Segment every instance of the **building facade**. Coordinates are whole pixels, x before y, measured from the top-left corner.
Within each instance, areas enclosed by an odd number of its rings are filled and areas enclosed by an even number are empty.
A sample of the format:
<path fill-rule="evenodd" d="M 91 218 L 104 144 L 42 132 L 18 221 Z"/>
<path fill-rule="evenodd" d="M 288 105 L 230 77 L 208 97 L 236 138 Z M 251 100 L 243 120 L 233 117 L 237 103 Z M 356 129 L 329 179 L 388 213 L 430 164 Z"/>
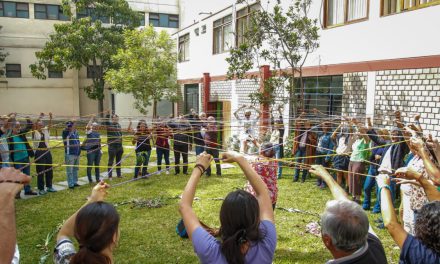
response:
<path fill-rule="evenodd" d="M 303 72 L 305 79 L 305 110 L 316 108 L 331 115 L 374 116 L 376 125 L 390 125 L 393 112 L 398 109 L 404 112 L 404 121 L 408 121 L 415 114 L 420 113 L 422 117 L 422 128 L 434 135 L 440 136 L 439 130 L 440 84 L 440 35 L 435 33 L 440 25 L 440 0 L 314 0 L 310 9 L 310 17 L 318 19 L 320 40 L 320 47 L 307 58 Z M 242 41 L 240 37 L 245 29 L 247 13 L 252 12 L 253 6 L 235 4 L 234 0 L 228 0 L 215 10 L 210 10 L 207 16 L 182 26 L 173 36 L 179 43 L 178 79 L 182 89 L 183 101 L 179 106 L 179 111 L 185 113 L 192 108 L 200 110 L 221 109 L 221 119 L 228 123 L 230 119 L 232 132 L 238 126 L 233 114 L 241 105 L 250 103 L 249 94 L 260 89 L 260 80 L 230 80 L 226 79 L 228 50 Z M 277 93 L 277 104 L 285 105 L 284 117 L 288 116 L 288 106 L 290 101 L 286 92 L 281 89 Z M 286 8 L 291 1 L 280 1 Z M 272 8 L 262 1 L 263 8 Z"/>
<path fill-rule="evenodd" d="M 47 80 L 40 80 L 32 76 L 29 66 L 36 62 L 35 52 L 41 50 L 52 32 L 56 23 L 69 23 L 70 19 L 62 14 L 61 0 L 45 0 L 41 1 L 29 0 L 19 0 L 17 1 L 0 1 L 0 45 L 8 55 L 3 65 L 0 66 L 4 73 L 0 78 L 0 114 L 12 112 L 35 114 L 42 112 L 52 112 L 59 116 L 82 116 L 98 112 L 98 103 L 88 98 L 83 88 L 92 83 L 86 68 L 79 70 L 68 70 L 64 72 L 49 72 Z M 179 0 L 154 1 L 148 0 L 134 0 L 128 1 L 133 10 L 140 12 L 144 15 L 143 25 L 147 23 L 152 24 L 158 30 L 166 30 L 171 34 L 177 31 L 179 27 Z M 112 109 L 122 116 L 136 116 L 141 114 L 133 108 L 133 99 L 130 95 L 113 93 L 110 88 L 105 90 L 105 109 Z M 173 112 L 171 103 L 159 103 L 159 113 L 168 114 Z M 88 14 L 74 13 L 73 16 L 85 16 Z M 102 21 L 107 24 L 112 21 Z"/>

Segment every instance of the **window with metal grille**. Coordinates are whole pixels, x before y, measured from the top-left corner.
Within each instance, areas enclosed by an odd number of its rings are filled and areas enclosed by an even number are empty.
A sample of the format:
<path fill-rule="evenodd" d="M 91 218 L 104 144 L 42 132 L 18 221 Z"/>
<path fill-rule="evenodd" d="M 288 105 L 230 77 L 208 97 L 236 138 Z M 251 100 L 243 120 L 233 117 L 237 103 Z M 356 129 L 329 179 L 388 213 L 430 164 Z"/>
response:
<path fill-rule="evenodd" d="M 6 64 L 6 77 L 11 78 L 21 78 L 21 64 Z"/>

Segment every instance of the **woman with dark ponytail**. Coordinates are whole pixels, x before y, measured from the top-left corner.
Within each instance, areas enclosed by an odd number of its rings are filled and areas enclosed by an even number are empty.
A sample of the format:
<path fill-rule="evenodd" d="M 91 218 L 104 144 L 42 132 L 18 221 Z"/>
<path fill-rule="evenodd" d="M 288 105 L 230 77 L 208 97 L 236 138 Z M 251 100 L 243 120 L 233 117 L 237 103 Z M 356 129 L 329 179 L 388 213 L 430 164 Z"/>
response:
<path fill-rule="evenodd" d="M 86 205 L 68 219 L 61 228 L 57 236 L 57 242 L 54 253 L 54 263 L 59 264 L 113 264 L 113 251 L 117 243 L 119 236 L 119 215 L 113 206 L 103 201 L 107 193 L 106 190 L 109 186 L 102 181 L 94 187 Z M 75 237 L 79 245 L 79 250 L 76 252 L 73 242 L 69 238 Z"/>
<path fill-rule="evenodd" d="M 272 263 L 276 245 L 276 232 L 274 224 L 274 217 L 271 200 L 268 189 L 262 179 L 254 170 L 244 157 L 236 153 L 230 153 L 223 154 L 222 161 L 230 163 L 235 162 L 239 165 L 255 192 L 255 197 L 247 192 L 242 190 L 232 192 L 227 195 L 221 207 L 220 214 L 220 233 L 221 241 L 219 241 L 206 231 L 202 226 L 192 207 L 192 203 L 194 198 L 197 184 L 204 171 L 210 164 L 212 160 L 212 156 L 203 152 L 197 159 L 196 165 L 186 186 L 179 206 L 179 210 L 185 224 L 186 230 L 193 244 L 194 249 L 199 258 L 202 263 L 226 263 L 233 264 L 256 263 Z"/>

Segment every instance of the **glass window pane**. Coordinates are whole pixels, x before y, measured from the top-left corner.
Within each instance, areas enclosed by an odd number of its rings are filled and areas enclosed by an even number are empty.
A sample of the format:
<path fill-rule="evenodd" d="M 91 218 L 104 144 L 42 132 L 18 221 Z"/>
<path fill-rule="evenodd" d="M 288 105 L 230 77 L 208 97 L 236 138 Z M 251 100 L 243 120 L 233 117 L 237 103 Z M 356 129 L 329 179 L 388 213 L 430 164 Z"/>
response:
<path fill-rule="evenodd" d="M 35 4 L 34 6 L 36 13 L 37 11 L 40 12 L 46 12 L 46 7 L 45 5 Z"/>
<path fill-rule="evenodd" d="M 344 8 L 345 4 L 345 0 L 328 0 L 327 3 L 327 26 L 335 25 L 344 23 L 344 15 L 345 13 Z"/>
<path fill-rule="evenodd" d="M 47 6 L 48 14 L 48 19 L 57 20 L 59 16 L 58 17 L 59 10 L 59 6 L 53 5 L 49 5 Z"/>
<path fill-rule="evenodd" d="M 366 18 L 367 16 L 367 0 L 348 0 L 348 21 L 351 21 L 359 19 Z"/>
<path fill-rule="evenodd" d="M 162 27 L 168 27 L 168 24 L 169 20 L 168 15 L 164 14 L 160 14 L 159 17 L 159 26 Z"/>
<path fill-rule="evenodd" d="M 215 28 L 213 33 L 214 35 L 214 41 L 213 39 L 214 45 L 214 54 L 216 54 L 220 53 L 221 45 L 221 27 L 217 27 L 219 28 Z"/>
<path fill-rule="evenodd" d="M 17 11 L 17 16 L 15 17 L 22 18 L 29 18 L 29 12 L 27 11 Z"/>
<path fill-rule="evenodd" d="M 172 28 L 178 28 L 178 21 L 171 21 L 170 19 L 169 23 L 169 27 Z"/>
<path fill-rule="evenodd" d="M 141 12 L 140 15 L 141 19 L 140 22 L 140 26 L 145 26 L 145 13 Z"/>
<path fill-rule="evenodd" d="M 27 3 L 17 3 L 17 10 L 28 11 L 29 7 Z"/>
<path fill-rule="evenodd" d="M 213 26 L 216 27 L 220 26 L 222 23 L 222 19 L 220 19 L 215 21 L 214 20 Z"/>
<path fill-rule="evenodd" d="M 230 24 L 225 25 L 223 29 L 223 51 L 225 51 L 229 50 L 232 46 L 233 42 L 233 38 L 234 36 L 232 30 L 232 23 L 228 23 Z"/>
<path fill-rule="evenodd" d="M 16 17 L 16 4 L 12 2 L 4 2 L 4 16 L 11 17 Z"/>
<path fill-rule="evenodd" d="M 39 12 L 35 11 L 35 18 L 38 19 L 46 19 L 46 12 Z"/>

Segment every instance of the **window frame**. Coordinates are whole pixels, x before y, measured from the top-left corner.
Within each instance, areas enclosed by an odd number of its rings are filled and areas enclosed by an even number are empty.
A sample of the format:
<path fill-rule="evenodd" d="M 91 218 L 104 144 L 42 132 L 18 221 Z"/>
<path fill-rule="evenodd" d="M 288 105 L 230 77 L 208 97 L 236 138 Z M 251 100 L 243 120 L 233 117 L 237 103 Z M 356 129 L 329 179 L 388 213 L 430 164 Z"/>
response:
<path fill-rule="evenodd" d="M 366 16 L 363 18 L 356 19 L 348 21 L 348 16 L 349 0 L 344 0 L 344 22 L 336 24 L 330 25 L 328 25 L 328 6 L 329 0 L 324 0 L 324 10 L 323 14 L 324 22 L 323 29 L 327 29 L 348 25 L 365 21 L 369 20 L 370 8 L 370 0 L 364 0 L 367 1 L 367 5 Z"/>
<path fill-rule="evenodd" d="M 156 13 L 149 13 L 149 25 L 153 26 L 153 27 L 172 28 L 179 28 L 180 19 L 178 14 L 157 13 Z M 167 25 L 165 25 L 161 24 L 161 16 L 166 16 L 167 18 Z M 177 25 L 176 27 L 172 26 L 170 26 L 171 22 L 172 21 L 178 24 Z M 152 21 L 152 20 L 156 23 L 151 23 Z M 158 25 L 153 25 L 156 24 Z"/>
<path fill-rule="evenodd" d="M 178 61 L 179 63 L 186 62 L 190 60 L 189 45 L 190 39 L 190 35 L 191 34 L 187 33 L 178 38 Z M 185 45 L 187 41 L 188 43 L 188 50 L 185 48 L 184 53 L 183 51 L 184 56 L 182 59 L 181 52 L 181 47 L 185 47 Z M 186 54 L 185 50 L 186 52 L 187 50 L 187 57 L 185 56 Z"/>
<path fill-rule="evenodd" d="M 13 63 L 9 63 L 5 65 L 5 74 L 6 78 L 22 78 L 22 75 L 21 64 Z M 8 72 L 8 66 L 18 66 L 18 70 L 15 70 L 11 71 L 10 68 Z M 11 76 L 7 73 L 11 73 L 11 72 L 15 73 L 19 73 L 15 76 Z"/>
<path fill-rule="evenodd" d="M 48 72 L 48 78 L 55 78 L 59 79 L 63 78 L 63 71 L 51 70 L 49 67 Z"/>
<path fill-rule="evenodd" d="M 34 6 L 34 17 L 35 19 L 44 20 L 56 20 L 65 21 L 69 21 L 69 17 L 63 14 L 62 6 L 60 5 L 45 4 L 41 4 L 35 3 Z M 57 19 L 52 19 L 48 17 L 49 12 L 48 7 L 50 6 L 54 6 L 58 7 Z M 37 6 L 41 6 L 44 7 L 45 11 L 45 18 L 37 18 L 37 13 L 42 13 L 41 11 L 37 11 Z M 64 17 L 65 19 L 62 18 Z"/>
<path fill-rule="evenodd" d="M 381 0 L 380 5 L 380 17 L 387 17 L 385 16 L 395 15 L 403 13 L 412 11 L 429 7 L 437 5 L 440 5 L 440 0 L 437 0 L 432 2 L 421 4 L 420 5 L 420 0 L 415 0 L 416 2 L 415 6 L 413 7 L 407 8 L 405 9 L 403 8 L 404 4 L 404 0 L 397 0 L 401 2 L 402 9 L 401 11 L 392 13 L 384 14 L 384 8 L 385 0 Z"/>
<path fill-rule="evenodd" d="M 30 18 L 29 3 L 22 2 L 6 1 L 0 1 L 1 8 L 0 9 L 0 13 L 1 13 L 0 17 L 17 18 L 29 19 Z M 15 6 L 14 16 L 6 16 L 5 13 L 5 8 L 4 3 L 14 4 Z M 25 17 L 18 16 L 18 12 L 28 11 L 27 12 L 27 16 Z M 27 6 L 27 10 L 23 9 L 18 9 L 19 5 L 25 5 Z"/>
<path fill-rule="evenodd" d="M 213 55 L 221 54 L 227 52 L 231 49 L 227 47 L 225 49 L 225 42 L 224 33 L 226 25 L 231 27 L 231 33 L 233 29 L 232 27 L 233 25 L 233 20 L 232 13 L 221 18 L 214 21 L 213 22 L 213 47 L 212 45 L 213 51 Z M 217 52 L 216 49 L 215 32 L 217 29 L 221 30 L 220 31 L 221 42 L 221 46 Z M 219 21 L 221 21 L 219 25 L 215 26 L 215 23 Z M 227 18 L 230 18 L 230 21 L 226 21 Z"/>
<path fill-rule="evenodd" d="M 236 14 L 235 21 L 235 37 L 234 41 L 236 46 L 237 46 L 241 45 L 244 41 L 244 37 L 245 33 L 243 31 L 243 36 L 242 34 L 241 38 L 243 38 L 242 42 L 239 43 L 239 38 L 240 38 L 239 34 L 238 33 L 238 28 L 239 24 L 238 21 L 242 19 L 245 19 L 246 21 L 246 28 L 247 28 L 250 22 L 250 16 L 255 10 L 255 8 L 257 5 L 259 10 L 261 6 L 261 5 L 259 1 L 257 1 L 257 2 L 251 5 L 248 5 L 245 7 L 236 11 L 235 16 Z M 238 14 L 244 11 L 246 11 L 246 13 L 241 15 Z"/>

